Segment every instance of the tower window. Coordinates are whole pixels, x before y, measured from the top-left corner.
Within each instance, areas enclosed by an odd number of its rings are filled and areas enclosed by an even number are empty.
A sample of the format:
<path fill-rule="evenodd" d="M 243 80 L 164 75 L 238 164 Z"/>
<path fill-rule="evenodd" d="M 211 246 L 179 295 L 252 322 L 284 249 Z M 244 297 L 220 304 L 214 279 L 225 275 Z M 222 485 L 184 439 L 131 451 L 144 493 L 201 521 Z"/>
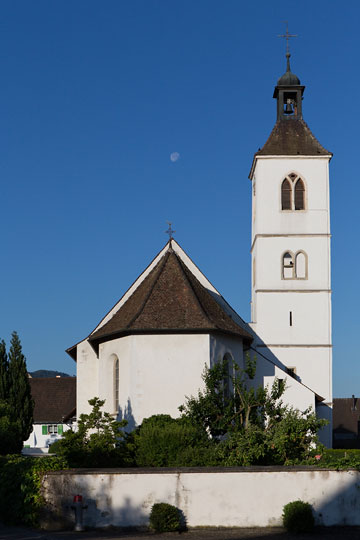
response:
<path fill-rule="evenodd" d="M 295 210 L 304 210 L 305 207 L 304 202 L 305 189 L 303 181 L 302 181 L 300 177 L 296 182 L 295 186 L 295 190 L 294 201 Z"/>
<path fill-rule="evenodd" d="M 294 257 L 292 253 L 288 251 L 283 255 L 282 264 L 283 269 L 282 270 L 282 275 L 283 279 L 293 279 L 294 277 Z"/>
<path fill-rule="evenodd" d="M 296 278 L 299 279 L 306 279 L 307 277 L 307 256 L 304 252 L 300 251 L 296 253 L 295 262 L 295 270 Z"/>
<path fill-rule="evenodd" d="M 282 183 L 281 193 L 282 199 L 282 210 L 291 210 L 291 198 L 292 190 L 290 182 L 286 179 L 284 179 Z"/>
<path fill-rule="evenodd" d="M 281 186 L 281 210 L 305 210 L 305 184 L 303 180 L 298 175 L 294 173 L 290 173 L 283 180 Z"/>
<path fill-rule="evenodd" d="M 308 279 L 308 263 L 307 254 L 303 251 L 299 251 L 294 254 L 290 251 L 286 251 L 282 256 L 282 279 Z"/>

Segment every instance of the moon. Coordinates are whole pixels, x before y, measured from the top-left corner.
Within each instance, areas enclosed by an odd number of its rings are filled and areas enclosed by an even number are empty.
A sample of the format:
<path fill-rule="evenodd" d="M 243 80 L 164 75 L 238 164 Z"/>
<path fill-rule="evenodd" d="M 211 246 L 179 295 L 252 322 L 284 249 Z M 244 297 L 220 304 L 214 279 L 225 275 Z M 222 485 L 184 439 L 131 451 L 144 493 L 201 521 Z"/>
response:
<path fill-rule="evenodd" d="M 176 162 L 180 157 L 180 154 L 177 152 L 172 152 L 170 155 L 170 159 L 172 162 Z"/>

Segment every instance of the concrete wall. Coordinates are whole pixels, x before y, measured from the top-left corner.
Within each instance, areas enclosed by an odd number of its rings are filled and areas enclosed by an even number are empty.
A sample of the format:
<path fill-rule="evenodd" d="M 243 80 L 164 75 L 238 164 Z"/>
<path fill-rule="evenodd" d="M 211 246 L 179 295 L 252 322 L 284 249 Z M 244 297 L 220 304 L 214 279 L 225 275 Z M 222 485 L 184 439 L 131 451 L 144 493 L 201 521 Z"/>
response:
<path fill-rule="evenodd" d="M 75 523 L 71 505 L 75 494 L 83 494 L 84 502 L 88 507 L 84 512 L 85 525 L 91 527 L 122 526 L 147 526 L 150 511 L 153 504 L 159 502 L 167 502 L 176 506 L 183 512 L 188 526 L 261 527 L 281 525 L 282 508 L 286 503 L 299 499 L 310 503 L 314 508 L 316 523 L 322 525 L 360 525 L 360 472 L 313 469 L 267 467 L 263 468 L 193 469 L 164 470 L 154 469 L 148 470 L 125 469 L 90 471 L 70 471 L 50 473 L 43 478 L 43 492 L 47 506 L 42 526 Z"/>

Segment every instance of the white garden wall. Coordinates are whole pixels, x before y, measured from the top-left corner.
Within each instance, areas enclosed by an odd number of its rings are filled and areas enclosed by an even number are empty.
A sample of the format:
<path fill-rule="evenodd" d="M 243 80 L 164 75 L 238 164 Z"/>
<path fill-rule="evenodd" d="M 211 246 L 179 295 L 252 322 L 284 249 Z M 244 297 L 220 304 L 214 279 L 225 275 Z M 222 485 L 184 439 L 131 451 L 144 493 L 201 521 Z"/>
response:
<path fill-rule="evenodd" d="M 265 467 L 261 468 L 194 469 L 150 469 L 143 470 L 129 469 L 52 472 L 43 478 L 43 491 L 47 507 L 42 525 L 50 527 L 55 523 L 69 525 L 75 521 L 71 507 L 74 495 L 81 494 L 87 507 L 84 513 L 85 525 L 91 527 L 117 526 L 122 527 L 147 525 L 150 511 L 153 503 L 166 502 L 175 505 L 183 512 L 189 527 L 205 526 L 220 527 L 261 527 L 281 525 L 281 515 L 284 504 L 299 499 L 309 502 L 314 508 L 316 523 L 322 525 L 360 525 L 360 472 L 313 469 Z"/>

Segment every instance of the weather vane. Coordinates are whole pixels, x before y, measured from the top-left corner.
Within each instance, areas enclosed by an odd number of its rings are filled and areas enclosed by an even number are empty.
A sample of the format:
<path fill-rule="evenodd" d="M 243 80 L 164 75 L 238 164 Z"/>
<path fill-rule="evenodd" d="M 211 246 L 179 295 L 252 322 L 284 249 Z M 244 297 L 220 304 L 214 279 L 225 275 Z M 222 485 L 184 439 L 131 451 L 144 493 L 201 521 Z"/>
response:
<path fill-rule="evenodd" d="M 289 33 L 288 28 L 288 21 L 284 21 L 284 22 L 286 25 L 286 33 L 281 35 L 278 35 L 278 37 L 285 38 L 286 40 L 286 53 L 287 55 L 290 54 L 289 45 L 289 39 L 293 37 L 298 37 L 298 35 L 292 34 Z"/>
<path fill-rule="evenodd" d="M 169 239 L 171 240 L 173 236 L 173 235 L 176 231 L 172 229 L 171 224 L 172 226 L 172 223 L 168 221 L 167 222 L 169 226 L 167 230 L 164 232 L 169 235 Z"/>

